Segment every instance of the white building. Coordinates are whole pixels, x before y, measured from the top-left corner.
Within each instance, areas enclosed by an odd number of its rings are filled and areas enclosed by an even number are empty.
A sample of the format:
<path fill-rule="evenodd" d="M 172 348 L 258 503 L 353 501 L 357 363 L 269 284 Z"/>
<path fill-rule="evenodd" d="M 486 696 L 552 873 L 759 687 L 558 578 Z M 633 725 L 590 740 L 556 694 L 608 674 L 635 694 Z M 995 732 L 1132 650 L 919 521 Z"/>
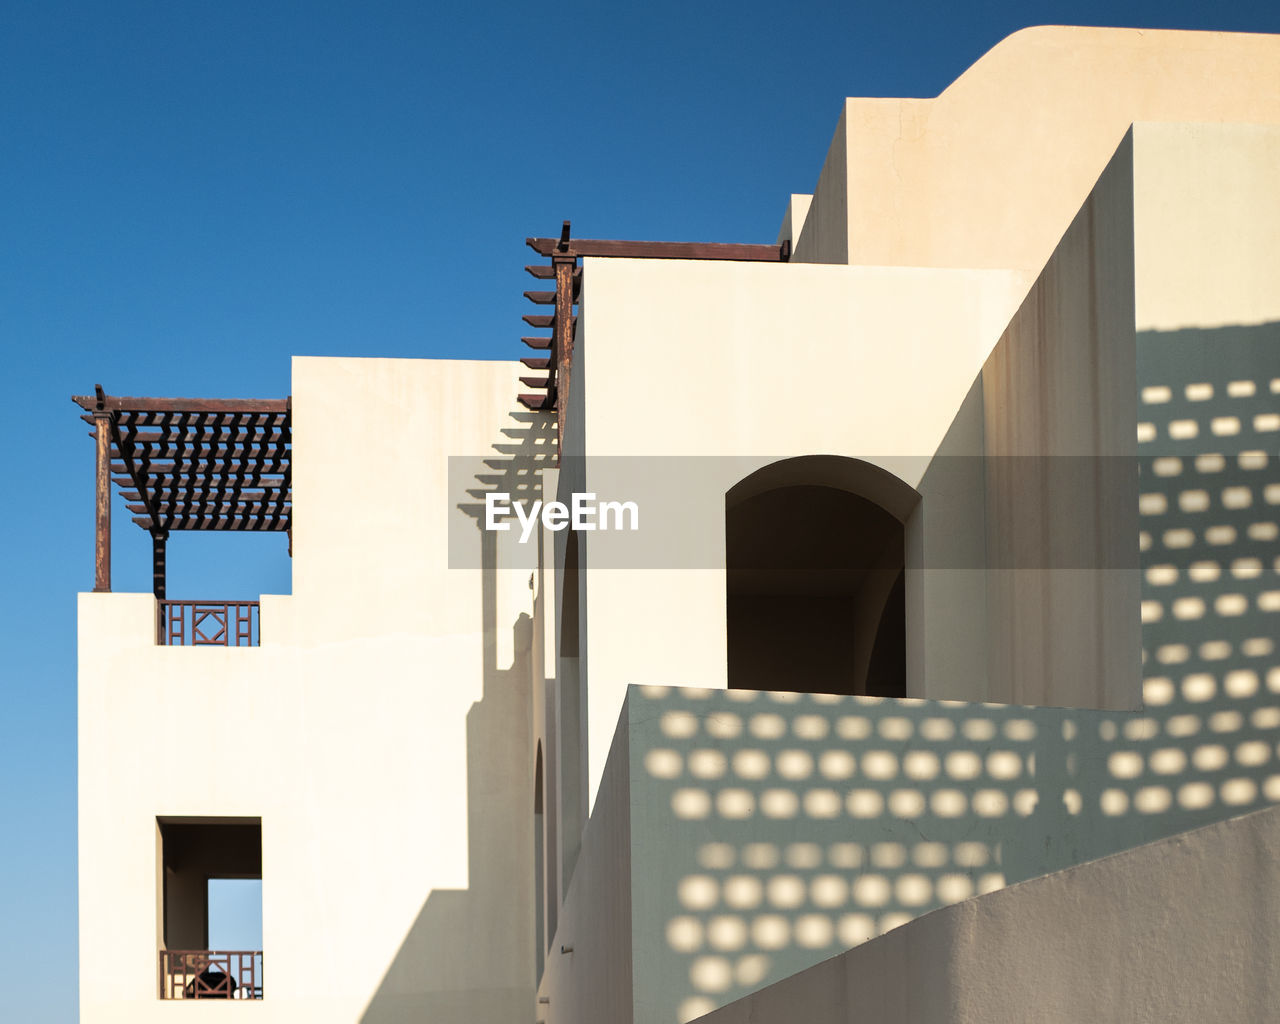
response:
<path fill-rule="evenodd" d="M 108 514 L 111 461 L 157 545 L 157 594 L 110 594 L 109 552 L 99 543 L 97 591 L 79 598 L 81 1021 L 167 1020 L 177 996 L 216 995 L 230 972 L 238 997 L 202 1012 L 280 1021 L 671 1022 L 723 1008 L 714 1021 L 1026 1019 L 1032 997 L 1051 1019 L 1258 1019 L 1276 993 L 1273 839 L 1280 791 L 1280 473 L 1280 37 L 1043 27 L 1010 36 L 934 100 L 848 100 L 813 194 L 791 196 L 776 245 L 725 247 L 534 239 L 556 291 L 532 293 L 548 351 L 518 363 L 296 358 L 290 401 L 251 404 L 84 398 L 99 429 L 99 518 Z M 162 583 L 165 532 L 185 528 L 290 529 L 294 592 L 239 611 L 167 600 Z M 639 530 L 486 530 L 486 495 L 571 503 L 573 493 L 635 504 Z M 264 949 L 242 959 L 207 955 L 207 878 L 261 876 Z"/>

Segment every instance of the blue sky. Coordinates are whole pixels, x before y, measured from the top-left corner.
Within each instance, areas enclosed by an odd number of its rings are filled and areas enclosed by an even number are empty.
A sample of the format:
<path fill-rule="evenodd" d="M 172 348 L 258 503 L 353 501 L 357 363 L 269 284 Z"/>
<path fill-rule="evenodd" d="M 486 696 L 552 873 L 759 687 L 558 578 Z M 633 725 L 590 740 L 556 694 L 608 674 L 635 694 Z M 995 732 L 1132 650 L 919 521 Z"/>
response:
<path fill-rule="evenodd" d="M 740 3 L 534 4 L 135 2 L 68 3 L 4 0 L 0 5 L 0 332 L 7 434 L 0 456 L 0 569 L 7 584 L 0 593 L 0 974 L 10 1021 L 62 1022 L 76 1019 L 75 592 L 92 587 L 92 446 L 68 396 L 101 384 L 113 394 L 275 398 L 288 394 L 290 354 L 519 358 L 526 234 L 553 234 L 567 217 L 579 236 L 721 241 L 773 241 L 788 193 L 811 191 L 845 95 L 933 96 L 1007 33 L 1030 24 L 1066 23 L 1280 32 L 1280 5 L 1155 2 L 970 4 Z M 177 537 L 170 545 L 172 594 L 245 597 L 288 589 L 288 562 L 280 537 Z M 149 590 L 149 542 L 116 504 L 115 590 Z"/>

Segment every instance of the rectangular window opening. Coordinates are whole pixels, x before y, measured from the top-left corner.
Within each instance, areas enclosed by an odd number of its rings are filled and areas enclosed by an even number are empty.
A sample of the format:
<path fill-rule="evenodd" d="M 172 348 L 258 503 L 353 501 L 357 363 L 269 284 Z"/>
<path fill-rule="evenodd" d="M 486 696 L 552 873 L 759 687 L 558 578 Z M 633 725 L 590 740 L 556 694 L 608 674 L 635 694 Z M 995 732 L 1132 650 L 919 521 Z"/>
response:
<path fill-rule="evenodd" d="M 160 999 L 262 999 L 263 992 L 261 820 L 256 818 L 164 818 L 158 818 L 160 911 L 158 918 Z"/>

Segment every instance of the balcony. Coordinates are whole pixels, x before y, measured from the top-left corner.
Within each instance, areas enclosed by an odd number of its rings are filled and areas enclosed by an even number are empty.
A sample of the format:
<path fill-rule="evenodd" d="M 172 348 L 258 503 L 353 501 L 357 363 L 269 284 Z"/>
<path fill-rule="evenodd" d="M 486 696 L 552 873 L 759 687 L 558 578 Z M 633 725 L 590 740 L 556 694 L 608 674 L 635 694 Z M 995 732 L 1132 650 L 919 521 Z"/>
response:
<path fill-rule="evenodd" d="M 632 1000 L 653 1019 L 690 1020 L 949 904 L 1280 802 L 1280 771 L 1273 753 L 1280 730 L 1280 676 L 1267 686 L 1252 671 L 1234 670 L 1220 682 L 1178 691 L 1165 679 L 1147 681 L 1144 711 L 1104 711 L 777 691 L 630 687 L 569 885 L 543 949 L 577 948 L 574 956 L 547 956 L 541 992 L 562 992 L 582 977 L 617 999 L 598 1019 L 630 1019 Z"/>
<path fill-rule="evenodd" d="M 194 601 L 160 600 L 157 604 L 157 644 L 165 646 L 208 646 L 239 647 L 258 646 L 260 641 L 259 627 L 260 607 L 257 601 Z"/>
<path fill-rule="evenodd" d="M 159 956 L 160 999 L 165 1000 L 190 999 L 224 999 L 261 1000 L 263 996 L 263 951 L 161 950 Z"/>
<path fill-rule="evenodd" d="M 107 395 L 99 385 L 93 395 L 74 396 L 95 441 L 95 593 L 111 592 L 112 482 L 118 489 L 135 524 L 151 536 L 153 595 L 164 604 L 167 594 L 167 543 L 172 533 L 194 530 L 292 534 L 291 441 L 291 400 L 238 400 L 124 397 Z M 256 612 L 243 612 L 244 602 L 177 602 L 169 606 L 180 619 L 162 619 L 158 642 L 203 645 L 239 646 L 256 643 Z M 181 622 L 182 629 L 169 633 L 168 622 Z"/>
<path fill-rule="evenodd" d="M 160 859 L 157 865 L 157 882 L 163 905 L 159 907 L 163 929 L 158 946 L 159 999 L 165 1000 L 189 999 L 256 1000 L 263 998 L 262 863 L 260 817 L 157 817 Z"/>

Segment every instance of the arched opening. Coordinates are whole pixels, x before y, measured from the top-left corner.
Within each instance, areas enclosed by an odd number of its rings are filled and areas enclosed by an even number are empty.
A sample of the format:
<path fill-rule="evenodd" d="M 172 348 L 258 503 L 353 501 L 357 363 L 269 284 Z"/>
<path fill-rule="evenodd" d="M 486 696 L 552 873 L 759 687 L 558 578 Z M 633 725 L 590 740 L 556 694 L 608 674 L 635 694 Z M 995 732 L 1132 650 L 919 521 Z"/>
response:
<path fill-rule="evenodd" d="M 546 857 L 547 841 L 543 791 L 544 777 L 542 745 L 539 741 L 536 751 L 534 790 L 534 860 L 536 979 L 540 980 L 543 972 L 546 951 L 549 945 L 549 936 L 547 926 L 547 896 L 549 888 Z"/>
<path fill-rule="evenodd" d="M 558 708 L 555 741 L 559 782 L 560 858 L 557 893 L 567 892 L 579 851 L 587 816 L 586 780 L 586 709 L 580 669 L 582 609 L 581 557 L 577 533 L 571 530 L 566 532 L 561 582 L 558 651 L 558 676 L 556 683 Z"/>
<path fill-rule="evenodd" d="M 885 471 L 861 461 L 831 456 L 811 456 L 772 464 L 744 479 L 726 494 L 726 543 L 728 678 L 730 688 L 890 696 L 906 696 L 905 521 L 919 498 L 912 488 Z"/>

